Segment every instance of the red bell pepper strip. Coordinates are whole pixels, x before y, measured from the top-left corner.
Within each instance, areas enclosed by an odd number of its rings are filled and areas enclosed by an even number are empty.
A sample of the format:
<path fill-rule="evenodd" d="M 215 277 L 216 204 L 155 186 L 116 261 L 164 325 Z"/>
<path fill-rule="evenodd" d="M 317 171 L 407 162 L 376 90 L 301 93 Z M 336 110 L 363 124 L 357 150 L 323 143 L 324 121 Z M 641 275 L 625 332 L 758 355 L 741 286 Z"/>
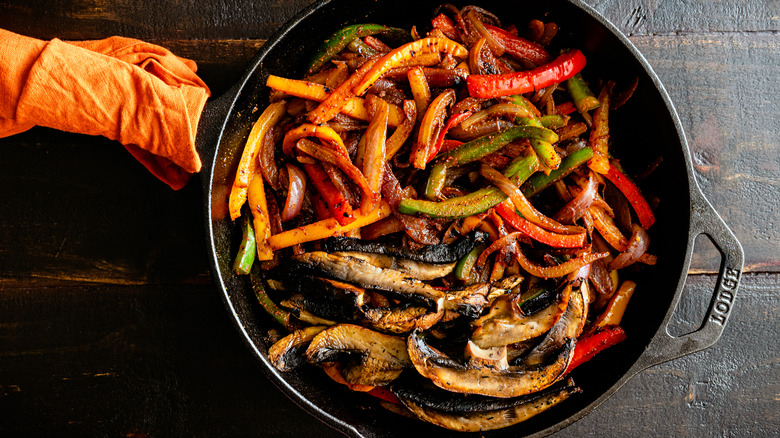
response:
<path fill-rule="evenodd" d="M 332 215 L 340 225 L 344 226 L 356 220 L 352 208 L 346 199 L 331 181 L 327 174 L 322 167 L 316 164 L 304 164 L 305 170 L 315 188 L 322 198 Z"/>
<path fill-rule="evenodd" d="M 518 214 L 507 202 L 503 202 L 495 207 L 497 213 L 508 223 L 517 230 L 521 231 L 527 235 L 532 239 L 553 247 L 564 248 L 578 248 L 584 245 L 586 237 L 586 233 L 572 234 L 564 234 L 554 233 L 544 229 L 532 223 Z"/>
<path fill-rule="evenodd" d="M 391 391 L 384 387 L 377 386 L 372 389 L 366 393 L 381 400 L 391 403 L 396 404 L 401 404 L 401 402 Z"/>
<path fill-rule="evenodd" d="M 445 140 L 444 138 L 447 132 L 448 131 L 455 126 L 456 126 L 469 117 L 472 113 L 472 111 L 468 111 L 456 114 L 455 114 L 450 117 L 441 131 L 438 138 L 436 142 L 429 152 L 429 154 L 427 158 L 427 162 L 430 162 L 439 152 L 441 150 Z"/>
<path fill-rule="evenodd" d="M 561 55 L 551 62 L 531 70 L 504 74 L 482 75 L 470 75 L 467 79 L 467 86 L 470 96 L 478 98 L 492 98 L 516 94 L 522 94 L 544 88 L 553 84 L 569 79 L 584 68 L 586 61 L 585 57 L 579 50 L 575 49 Z"/>
<path fill-rule="evenodd" d="M 618 326 L 609 326 L 598 330 L 578 340 L 575 347 L 574 355 L 567 368 L 565 374 L 569 373 L 578 366 L 591 359 L 597 354 L 602 351 L 621 342 L 626 339 L 626 334 L 622 327 Z"/>
<path fill-rule="evenodd" d="M 642 227 L 646 229 L 650 228 L 655 222 L 655 217 L 649 204 L 643 196 L 634 182 L 618 169 L 614 162 L 610 167 L 608 172 L 604 176 L 618 188 L 628 200 L 635 211 Z"/>
<path fill-rule="evenodd" d="M 432 27 L 439 30 L 446 36 L 451 39 L 455 40 L 459 40 L 459 34 L 452 20 L 448 17 L 442 13 L 435 17 L 432 21 Z"/>
<path fill-rule="evenodd" d="M 555 113 L 561 115 L 567 115 L 577 111 L 576 107 L 575 106 L 572 102 L 565 102 L 559 105 L 556 105 L 555 109 Z"/>
<path fill-rule="evenodd" d="M 538 66 L 550 62 L 552 58 L 543 46 L 512 34 L 505 30 L 495 26 L 485 24 L 485 26 L 493 36 L 504 46 L 506 53 L 516 58 L 526 59 Z"/>

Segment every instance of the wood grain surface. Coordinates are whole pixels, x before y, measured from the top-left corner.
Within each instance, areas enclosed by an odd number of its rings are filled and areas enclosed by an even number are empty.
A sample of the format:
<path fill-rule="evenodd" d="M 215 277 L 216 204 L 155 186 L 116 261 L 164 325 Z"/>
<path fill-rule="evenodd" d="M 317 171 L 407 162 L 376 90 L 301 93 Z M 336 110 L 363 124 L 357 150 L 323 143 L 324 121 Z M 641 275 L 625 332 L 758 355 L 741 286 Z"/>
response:
<path fill-rule="evenodd" d="M 202 222 L 202 195 L 197 181 L 176 193 L 155 179 L 118 144 L 105 139 L 36 128 L 0 142 L 0 436 L 18 437 L 39 436 L 219 436 L 340 437 L 286 399 L 264 376 L 233 328 L 210 276 Z M 745 268 L 739 295 L 722 339 L 710 349 L 652 368 L 637 375 L 601 407 L 555 436 L 665 437 L 670 436 L 720 437 L 775 436 L 780 428 L 780 331 L 777 320 L 780 303 L 780 97 L 780 1 L 745 0 L 588 0 L 590 4 L 630 37 L 658 74 L 674 102 L 689 141 L 699 186 L 745 247 Z M 0 0 L 0 28 L 39 38 L 94 39 L 120 35 L 152 41 L 198 62 L 200 75 L 218 96 L 236 81 L 266 39 L 309 0 L 171 0 L 167 1 L 105 0 Z M 721 256 L 703 236 L 698 240 L 685 293 L 670 330 L 679 336 L 699 327 L 716 281 Z"/>

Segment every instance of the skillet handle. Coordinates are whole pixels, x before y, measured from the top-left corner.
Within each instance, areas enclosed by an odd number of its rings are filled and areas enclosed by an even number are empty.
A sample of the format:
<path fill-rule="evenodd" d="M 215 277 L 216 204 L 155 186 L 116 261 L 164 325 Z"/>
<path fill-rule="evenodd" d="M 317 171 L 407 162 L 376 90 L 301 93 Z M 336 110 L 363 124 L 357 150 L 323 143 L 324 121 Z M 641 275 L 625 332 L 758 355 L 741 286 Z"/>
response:
<path fill-rule="evenodd" d="M 722 259 L 715 290 L 704 322 L 697 331 L 678 337 L 671 336 L 668 331 L 668 323 L 674 309 L 666 316 L 666 324 L 653 339 L 643 355 L 646 367 L 655 365 L 708 348 L 719 339 L 725 327 L 732 309 L 741 277 L 744 260 L 743 250 L 737 239 L 708 201 L 699 190 L 692 190 L 692 203 L 691 228 L 689 248 L 693 248 L 695 238 L 701 234 L 709 236 L 722 255 Z M 672 307 L 677 307 L 678 298 Z M 684 281 L 679 287 L 683 287 Z"/>

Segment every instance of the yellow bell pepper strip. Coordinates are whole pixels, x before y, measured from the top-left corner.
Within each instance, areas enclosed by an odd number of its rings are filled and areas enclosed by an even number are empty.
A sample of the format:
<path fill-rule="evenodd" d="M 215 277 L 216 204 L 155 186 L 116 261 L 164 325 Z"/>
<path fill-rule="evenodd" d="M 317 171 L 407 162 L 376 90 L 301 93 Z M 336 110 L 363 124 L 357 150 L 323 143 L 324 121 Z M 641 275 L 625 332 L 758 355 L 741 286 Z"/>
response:
<path fill-rule="evenodd" d="M 426 111 L 431 101 L 431 92 L 430 87 L 421 66 L 417 66 L 407 71 L 407 78 L 409 82 L 410 90 L 414 99 L 416 106 L 418 118 L 422 118 Z"/>
<path fill-rule="evenodd" d="M 268 131 L 272 126 L 276 125 L 285 113 L 286 107 L 286 102 L 280 101 L 268 106 L 254 124 L 250 132 L 239 163 L 229 198 L 229 212 L 232 221 L 241 216 L 241 207 L 246 202 L 247 196 L 247 188 L 253 177 L 257 166 L 257 157 L 261 147 L 263 139 Z"/>
<path fill-rule="evenodd" d="M 423 54 L 432 53 L 445 53 L 457 58 L 466 58 L 468 55 L 468 50 L 460 44 L 447 38 L 426 37 L 406 44 L 393 50 L 378 60 L 372 67 L 352 88 L 353 95 L 361 96 L 384 74 L 391 69 L 405 64 L 417 57 Z"/>
<path fill-rule="evenodd" d="M 285 134 L 282 147 L 285 155 L 290 156 L 297 141 L 302 138 L 309 137 L 315 137 L 333 146 L 335 152 L 339 153 L 345 156 L 350 156 L 342 139 L 338 133 L 330 127 L 326 125 L 317 125 L 305 123 L 290 130 Z"/>
<path fill-rule="evenodd" d="M 407 32 L 402 29 L 392 28 L 384 25 L 370 24 L 357 24 L 346 26 L 335 33 L 322 44 L 315 54 L 307 70 L 307 74 L 311 74 L 317 71 L 324 65 L 350 44 L 355 39 L 371 35 L 382 34 L 392 34 L 395 36 L 408 36 Z"/>
<path fill-rule="evenodd" d="M 330 94 L 329 88 L 321 84 L 307 81 L 283 78 L 278 76 L 270 75 L 266 81 L 266 85 L 271 88 L 289 95 L 317 102 L 323 102 Z M 342 113 L 351 117 L 365 121 L 370 121 L 370 116 L 364 99 L 360 97 L 353 97 L 347 101 L 341 110 Z M 404 113 L 402 109 L 396 105 L 388 103 L 390 107 L 389 112 L 388 125 L 392 127 L 398 127 L 404 120 Z"/>
<path fill-rule="evenodd" d="M 233 271 L 238 275 L 247 275 L 250 271 L 255 259 L 256 247 L 256 241 L 253 227 L 249 218 L 245 216 L 242 222 L 242 240 L 233 267 Z"/>
<path fill-rule="evenodd" d="M 410 157 L 410 162 L 416 169 L 424 169 L 428 161 L 428 157 L 431 151 L 438 139 L 439 134 L 442 130 L 447 113 L 447 108 L 454 103 L 456 95 L 454 89 L 447 89 L 438 95 L 430 104 L 420 122 L 417 141 L 412 149 Z"/>
<path fill-rule="evenodd" d="M 636 213 L 640 223 L 645 230 L 649 228 L 655 223 L 655 218 L 652 210 L 649 204 L 642 195 L 641 192 L 634 182 L 619 169 L 616 163 L 612 163 L 608 172 L 604 176 L 618 188 L 628 200 Z"/>
<path fill-rule="evenodd" d="M 352 208 L 348 201 L 334 185 L 331 181 L 327 174 L 319 164 L 304 164 L 304 168 L 312 184 L 319 194 L 330 212 L 332 217 L 335 218 L 340 225 L 347 225 L 355 220 Z"/>
<path fill-rule="evenodd" d="M 619 325 L 625 312 L 627 305 L 633 294 L 636 288 L 636 283 L 627 279 L 620 286 L 610 300 L 605 309 L 594 322 L 596 327 L 602 327 L 615 326 Z"/>
<path fill-rule="evenodd" d="M 480 98 L 492 98 L 525 93 L 538 90 L 563 81 L 572 77 L 584 68 L 586 60 L 583 54 L 579 50 L 575 49 L 561 55 L 554 60 L 532 70 L 501 74 L 485 75 L 470 75 L 467 79 L 467 86 L 470 96 Z"/>
<path fill-rule="evenodd" d="M 593 110 L 599 107 L 600 103 L 598 99 L 593 94 L 581 74 L 582 73 L 578 73 L 566 81 L 566 85 L 577 111 L 584 112 Z"/>
<path fill-rule="evenodd" d="M 580 338 L 575 345 L 575 350 L 572 358 L 568 365 L 564 375 L 569 373 L 577 367 L 593 358 L 598 353 L 625 340 L 627 337 L 624 330 L 619 326 L 613 326 L 600 328 L 591 334 Z"/>
<path fill-rule="evenodd" d="M 531 222 L 524 218 L 516 212 L 514 206 L 507 200 L 495 206 L 497 213 L 509 224 L 516 229 L 525 233 L 532 239 L 553 247 L 564 248 L 578 248 L 584 246 L 587 235 L 586 233 L 572 234 L 561 234 L 548 231 Z M 606 256 L 607 252 L 602 254 Z"/>
<path fill-rule="evenodd" d="M 307 242 L 323 239 L 333 236 L 339 233 L 345 233 L 353 229 L 360 228 L 378 221 L 387 217 L 391 214 L 391 207 L 384 201 L 380 201 L 378 208 L 372 210 L 364 215 L 362 212 L 355 212 L 355 221 L 343 226 L 338 223 L 335 218 L 329 218 L 293 229 L 276 234 L 269 238 L 268 242 L 272 249 L 276 250 Z"/>
<path fill-rule="evenodd" d="M 372 103 L 375 108 L 375 113 L 365 132 L 364 137 L 366 139 L 364 156 L 362 164 L 363 172 L 369 187 L 375 194 L 380 192 L 384 176 L 386 153 L 387 124 L 389 109 L 388 103 L 379 97 L 373 96 Z"/>
<path fill-rule="evenodd" d="M 448 199 L 440 202 L 436 202 L 417 199 L 402 199 L 398 207 L 398 211 L 404 214 L 413 214 L 420 213 L 432 217 L 457 218 L 471 216 L 485 211 L 507 199 L 507 195 L 496 187 L 486 187 L 465 195 Z M 504 175 L 508 177 L 516 184 L 521 184 L 538 169 L 539 163 L 538 159 L 531 149 L 529 154 L 517 156 L 507 167 L 504 171 Z"/>
<path fill-rule="evenodd" d="M 599 95 L 600 106 L 593 113 L 591 130 L 589 141 L 590 146 L 593 150 L 594 154 L 593 158 L 589 161 L 588 166 L 591 170 L 600 174 L 606 174 L 609 170 L 610 166 L 608 154 L 609 136 L 609 128 L 608 124 L 609 118 L 610 96 L 614 83 L 608 82 L 602 89 Z"/>
<path fill-rule="evenodd" d="M 253 226 L 255 231 L 257 256 L 258 261 L 273 260 L 273 251 L 268 243 L 268 239 L 271 235 L 270 220 L 262 174 L 255 174 L 248 188 L 248 204 L 253 216 Z"/>
<path fill-rule="evenodd" d="M 397 127 L 391 136 L 386 140 L 386 160 L 390 160 L 401 148 L 413 131 L 416 124 L 416 103 L 412 100 L 405 100 L 403 104 L 403 109 L 405 117 L 401 123 L 397 125 Z M 391 116 L 392 114 L 392 109 L 396 105 L 389 104 L 391 109 Z M 390 118 L 388 118 L 388 126 L 393 126 L 390 122 Z"/>
<path fill-rule="evenodd" d="M 593 151 L 587 147 L 574 152 L 562 159 L 561 163 L 558 168 L 552 171 L 548 174 L 538 173 L 528 179 L 522 187 L 522 192 L 527 198 L 535 195 L 552 184 L 566 176 L 582 164 L 588 161 L 593 155 Z"/>

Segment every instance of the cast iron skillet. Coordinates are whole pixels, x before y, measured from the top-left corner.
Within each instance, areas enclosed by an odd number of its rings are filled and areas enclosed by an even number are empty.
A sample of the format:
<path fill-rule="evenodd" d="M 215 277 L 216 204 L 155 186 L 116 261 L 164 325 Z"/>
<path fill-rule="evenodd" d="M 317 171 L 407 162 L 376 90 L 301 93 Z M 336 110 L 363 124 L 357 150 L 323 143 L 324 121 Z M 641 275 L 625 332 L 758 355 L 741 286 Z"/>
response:
<path fill-rule="evenodd" d="M 688 147 L 677 115 L 664 88 L 642 55 L 612 24 L 579 0 L 518 3 L 486 0 L 473 2 L 496 14 L 507 24 L 525 25 L 530 19 L 542 17 L 559 25 L 558 45 L 580 48 L 588 58 L 587 75 L 626 82 L 638 76 L 640 87 L 627 105 L 612 114 L 610 122 L 616 152 L 625 167 L 640 169 L 660 153 L 665 158 L 652 184 L 661 202 L 654 227 L 652 251 L 659 256 L 656 268 L 636 279 L 640 285 L 623 321 L 630 339 L 576 370 L 572 376 L 585 392 L 518 426 L 479 435 L 490 437 L 551 434 L 589 413 L 636 374 L 648 367 L 710 347 L 720 336 L 727 321 L 744 262 L 740 244 L 702 194 L 695 181 Z M 239 155 L 252 124 L 268 100 L 265 80 L 270 73 L 293 78 L 301 77 L 314 46 L 345 24 L 374 22 L 407 28 L 414 24 L 424 27 L 440 0 L 328 0 L 312 5 L 293 18 L 264 45 L 243 78 L 229 93 L 208 103 L 199 127 L 198 143 L 204 164 L 203 181 L 206 198 L 206 226 L 214 278 L 224 296 L 224 301 L 241 334 L 269 378 L 297 404 L 327 424 L 353 437 L 389 437 L 404 434 L 445 434 L 444 429 L 390 413 L 310 370 L 281 374 L 268 363 L 264 332 L 273 325 L 257 304 L 246 282 L 230 272 L 240 233 L 227 217 L 227 198 Z M 710 237 L 723 255 L 719 278 L 705 319 L 698 330 L 680 337 L 670 337 L 666 327 L 683 291 L 695 238 L 702 233 Z"/>

